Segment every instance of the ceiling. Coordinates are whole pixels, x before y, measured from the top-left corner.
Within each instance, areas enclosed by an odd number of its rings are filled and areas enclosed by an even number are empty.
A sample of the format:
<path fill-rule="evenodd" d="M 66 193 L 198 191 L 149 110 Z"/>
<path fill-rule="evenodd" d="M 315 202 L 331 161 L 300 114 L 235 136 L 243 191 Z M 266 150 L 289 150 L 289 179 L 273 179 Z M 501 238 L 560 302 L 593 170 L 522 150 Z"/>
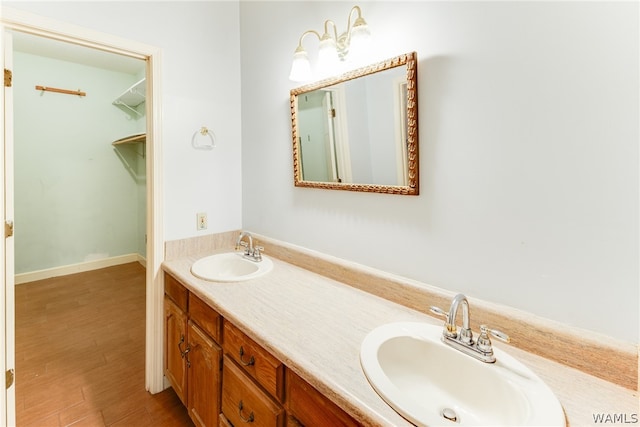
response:
<path fill-rule="evenodd" d="M 15 51 L 62 60 L 103 69 L 131 74 L 140 74 L 144 69 L 147 63 L 143 60 L 70 43 L 19 32 L 12 32 L 13 36 L 13 47 Z"/>

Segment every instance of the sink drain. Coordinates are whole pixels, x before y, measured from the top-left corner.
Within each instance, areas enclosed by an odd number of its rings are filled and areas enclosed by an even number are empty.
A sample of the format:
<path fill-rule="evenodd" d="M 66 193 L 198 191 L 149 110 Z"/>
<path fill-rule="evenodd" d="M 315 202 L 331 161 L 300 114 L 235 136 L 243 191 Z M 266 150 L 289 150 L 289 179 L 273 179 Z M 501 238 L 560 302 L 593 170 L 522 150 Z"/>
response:
<path fill-rule="evenodd" d="M 454 422 L 458 422 L 458 418 L 457 415 L 454 410 L 453 410 L 449 408 L 444 408 L 441 412 L 442 417 L 443 417 L 448 420 Z"/>

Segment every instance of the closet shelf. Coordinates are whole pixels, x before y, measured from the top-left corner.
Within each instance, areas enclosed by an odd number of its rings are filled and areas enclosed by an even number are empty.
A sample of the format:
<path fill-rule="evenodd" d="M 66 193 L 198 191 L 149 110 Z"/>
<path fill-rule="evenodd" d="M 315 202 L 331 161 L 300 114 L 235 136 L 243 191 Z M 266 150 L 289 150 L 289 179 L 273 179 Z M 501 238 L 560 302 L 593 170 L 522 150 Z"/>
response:
<path fill-rule="evenodd" d="M 146 133 L 141 133 L 139 134 L 134 134 L 117 140 L 112 143 L 112 145 L 116 146 L 117 145 L 126 144 L 145 143 L 146 141 Z"/>
<path fill-rule="evenodd" d="M 117 98 L 113 102 L 114 105 L 124 107 L 140 115 L 143 115 L 135 109 L 146 100 L 146 91 L 145 78 L 143 78 L 125 91 Z"/>

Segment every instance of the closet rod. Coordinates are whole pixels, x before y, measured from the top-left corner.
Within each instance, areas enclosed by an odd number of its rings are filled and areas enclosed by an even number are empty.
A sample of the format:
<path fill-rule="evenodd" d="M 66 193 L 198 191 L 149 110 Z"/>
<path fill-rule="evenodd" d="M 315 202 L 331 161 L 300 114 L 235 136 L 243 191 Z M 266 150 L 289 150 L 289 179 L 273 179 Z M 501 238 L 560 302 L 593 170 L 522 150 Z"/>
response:
<path fill-rule="evenodd" d="M 36 85 L 35 88 L 36 90 L 47 91 L 65 94 L 75 95 L 82 96 L 86 96 L 86 93 L 79 90 L 76 91 L 49 87 L 38 85 Z"/>

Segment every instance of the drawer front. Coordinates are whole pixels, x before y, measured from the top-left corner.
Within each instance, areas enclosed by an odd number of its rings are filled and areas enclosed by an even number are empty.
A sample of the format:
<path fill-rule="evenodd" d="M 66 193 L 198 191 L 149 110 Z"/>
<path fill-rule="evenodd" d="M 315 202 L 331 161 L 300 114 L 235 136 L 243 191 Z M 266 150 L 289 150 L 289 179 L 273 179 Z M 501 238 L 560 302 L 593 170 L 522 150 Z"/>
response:
<path fill-rule="evenodd" d="M 321 426 L 330 426 L 334 427 L 347 426 L 357 426 L 361 425 L 334 403 L 325 397 L 313 387 L 290 370 L 287 370 L 288 398 L 287 404 L 290 417 L 289 422 L 289 426 L 294 426 L 301 425 L 306 427 Z"/>
<path fill-rule="evenodd" d="M 186 288 L 178 281 L 174 277 L 167 273 L 164 273 L 164 284 L 165 292 L 176 304 L 179 308 L 186 312 L 187 310 L 188 292 Z"/>
<path fill-rule="evenodd" d="M 223 348 L 226 354 L 237 362 L 242 368 L 274 397 L 282 403 L 284 396 L 284 367 L 282 363 L 229 322 L 224 321 L 224 337 Z"/>
<path fill-rule="evenodd" d="M 217 342 L 220 342 L 221 338 L 221 330 L 222 316 L 191 292 L 189 295 L 189 315 L 190 319 L 203 329 L 205 332 Z"/>
<path fill-rule="evenodd" d="M 222 413 L 233 426 L 242 426 L 248 424 L 258 427 L 282 427 L 284 423 L 284 411 L 281 406 L 254 383 L 235 362 L 225 355 L 223 363 L 222 406 Z"/>

